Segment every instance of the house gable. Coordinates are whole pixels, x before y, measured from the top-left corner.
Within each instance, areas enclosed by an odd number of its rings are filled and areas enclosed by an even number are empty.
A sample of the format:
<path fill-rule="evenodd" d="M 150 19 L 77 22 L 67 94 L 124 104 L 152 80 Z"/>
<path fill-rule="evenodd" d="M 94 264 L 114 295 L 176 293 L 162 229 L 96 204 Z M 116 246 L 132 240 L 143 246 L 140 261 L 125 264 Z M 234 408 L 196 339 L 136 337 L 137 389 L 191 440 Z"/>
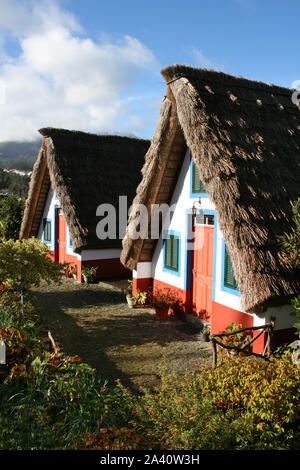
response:
<path fill-rule="evenodd" d="M 141 139 L 120 136 L 98 135 L 60 129 L 47 128 L 39 130 L 43 137 L 42 147 L 34 167 L 20 233 L 20 238 L 26 238 L 36 236 L 41 223 L 41 219 L 50 185 L 55 190 L 69 228 L 74 252 L 78 253 L 85 249 L 112 248 L 121 248 L 121 242 L 119 238 L 102 240 L 97 237 L 96 228 L 98 222 L 97 209 L 100 204 L 110 204 L 117 209 L 119 202 L 119 196 L 126 196 L 129 208 L 135 193 L 135 189 L 141 178 L 141 169 L 145 154 L 149 146 L 149 141 Z"/>
<path fill-rule="evenodd" d="M 232 260 L 235 276 L 242 294 L 242 304 L 245 311 L 263 309 L 266 303 L 279 302 L 300 292 L 300 273 L 292 266 L 288 257 L 280 245 L 280 237 L 293 223 L 290 201 L 300 196 L 300 111 L 291 101 L 291 90 L 231 76 L 216 72 L 182 66 L 174 66 L 161 71 L 168 84 L 167 96 L 162 105 L 160 119 L 149 150 L 143 170 L 144 178 L 137 190 L 136 203 L 151 205 L 163 180 L 163 170 L 170 153 L 175 128 L 182 132 L 187 145 L 191 150 L 209 198 L 215 207 L 220 227 Z M 133 270 L 139 261 L 152 258 L 144 258 L 144 247 L 151 242 L 132 241 L 128 235 L 123 242 L 122 262 Z M 134 215 L 129 221 L 129 225 L 134 222 Z"/>

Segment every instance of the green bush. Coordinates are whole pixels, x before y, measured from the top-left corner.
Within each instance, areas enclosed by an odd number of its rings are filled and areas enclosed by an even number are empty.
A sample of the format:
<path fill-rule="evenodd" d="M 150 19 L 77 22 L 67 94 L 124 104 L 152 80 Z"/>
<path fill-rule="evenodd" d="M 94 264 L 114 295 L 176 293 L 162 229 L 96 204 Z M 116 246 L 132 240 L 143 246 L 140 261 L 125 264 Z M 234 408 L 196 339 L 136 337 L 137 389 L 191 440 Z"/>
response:
<path fill-rule="evenodd" d="M 253 358 L 224 358 L 223 363 L 214 369 L 204 365 L 197 373 L 187 373 L 183 376 L 169 373 L 163 360 L 161 368 L 161 384 L 153 390 L 145 390 L 139 395 L 134 395 L 117 381 L 115 387 L 109 387 L 97 378 L 94 370 L 77 356 L 68 357 L 61 353 L 53 353 L 47 349 L 32 318 L 29 302 L 25 303 L 24 315 L 20 315 L 20 296 L 3 284 L 0 288 L 0 306 L 4 312 L 2 316 L 0 311 L 0 338 L 4 340 L 7 350 L 7 364 L 0 367 L 0 449 L 30 450 L 81 448 L 130 450 L 137 449 L 195 450 L 200 449 L 242 450 L 247 449 L 297 449 L 299 445 L 299 365 L 291 364 L 290 353 L 266 361 Z"/>
<path fill-rule="evenodd" d="M 20 228 L 25 204 L 24 200 L 20 199 L 14 195 L 12 195 L 5 198 L 2 202 L 0 206 L 0 219 L 3 223 L 1 225 L 2 229 L 1 237 L 6 239 L 6 240 L 10 239 L 17 240 L 19 237 Z"/>
<path fill-rule="evenodd" d="M 289 449 L 297 447 L 299 417 L 297 407 L 300 398 L 299 389 L 299 367 L 291 363 L 289 359 L 282 360 L 274 358 L 269 362 L 252 359 L 230 359 L 217 369 L 204 368 L 196 374 L 179 377 L 167 374 L 162 369 L 162 384 L 153 392 L 146 390 L 144 396 L 135 403 L 133 424 L 140 432 L 155 438 L 162 449 L 273 449 L 280 448 Z"/>
<path fill-rule="evenodd" d="M 109 428 L 101 428 L 96 435 L 87 433 L 84 437 L 84 442 L 76 448 L 79 450 L 89 449 L 94 450 L 129 450 L 158 449 L 155 438 L 141 434 L 134 430 L 127 427 L 123 427 L 119 429 L 114 426 Z"/>
<path fill-rule="evenodd" d="M 290 227 L 291 230 L 290 233 L 286 233 L 281 239 L 281 243 L 289 258 L 293 267 L 300 269 L 300 197 L 297 200 L 291 203 L 293 215 L 294 226 Z M 296 321 L 294 326 L 297 330 L 298 335 L 300 338 L 300 295 L 292 299 L 291 303 L 295 310 L 290 314 L 296 317 Z"/>
<path fill-rule="evenodd" d="M 28 240 L 17 241 L 9 240 L 3 240 L 0 244 L 0 280 L 21 289 L 28 289 L 33 286 L 38 286 L 42 280 L 49 282 L 58 282 L 64 273 L 65 264 L 52 262 L 50 258 L 51 253 L 48 246 L 35 238 Z"/>
<path fill-rule="evenodd" d="M 88 365 L 83 363 L 78 356 L 68 357 L 61 353 L 52 353 L 47 350 L 45 342 L 40 339 L 38 330 L 32 318 L 27 316 L 27 307 L 21 318 L 19 311 L 18 301 L 12 289 L 6 286 L 2 291 L 2 298 L 6 299 L 8 311 L 1 318 L 0 338 L 6 343 L 7 364 L 0 366 L 0 449 L 12 449 L 21 450 L 69 448 L 81 442 L 87 432 L 95 432 L 100 425 L 121 427 L 127 424 L 130 394 L 117 387 L 110 389 L 100 383 L 94 370 Z"/>

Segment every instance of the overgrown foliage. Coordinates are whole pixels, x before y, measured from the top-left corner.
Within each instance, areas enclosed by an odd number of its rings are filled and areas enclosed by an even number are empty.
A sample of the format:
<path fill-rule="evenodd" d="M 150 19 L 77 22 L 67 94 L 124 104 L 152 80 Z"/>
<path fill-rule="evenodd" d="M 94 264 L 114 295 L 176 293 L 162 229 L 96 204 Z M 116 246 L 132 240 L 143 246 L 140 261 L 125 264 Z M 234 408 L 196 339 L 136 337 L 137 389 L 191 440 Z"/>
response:
<path fill-rule="evenodd" d="M 1 231 L 0 235 L 2 239 L 10 240 L 8 239 L 16 240 L 19 238 L 19 234 L 24 208 L 24 200 L 20 199 L 13 195 L 5 198 L 1 201 L 0 211 Z"/>
<path fill-rule="evenodd" d="M 3 282 L 0 286 L 0 338 L 5 342 L 7 354 L 7 365 L 0 365 L 0 449 L 32 450 L 67 449 L 133 450 L 138 449 L 178 450 L 201 449 L 241 450 L 298 449 L 300 442 L 299 435 L 300 365 L 292 364 L 289 351 L 279 357 L 272 356 L 269 361 L 252 358 L 224 357 L 222 365 L 212 370 L 207 363 L 195 373 L 187 373 L 183 376 L 170 374 L 168 364 L 162 359 L 160 371 L 161 383 L 154 390 L 144 389 L 137 395 L 132 393 L 117 380 L 115 386 L 108 387 L 104 378 L 99 382 L 94 370 L 77 356 L 68 357 L 61 352 L 52 350 L 46 338 L 41 338 L 36 322 L 34 301 L 27 295 L 22 309 L 18 292 Z"/>
<path fill-rule="evenodd" d="M 300 268 L 300 197 L 294 202 L 292 204 L 294 226 L 291 232 L 285 234 L 282 240 L 283 246 L 287 252 L 290 256 L 292 263 L 296 268 Z M 296 321 L 294 327 L 298 330 L 298 334 L 300 337 L 300 295 L 292 299 L 292 305 L 295 309 L 292 315 L 296 316 Z"/>
<path fill-rule="evenodd" d="M 11 284 L 22 289 L 28 289 L 33 286 L 38 286 L 43 278 L 46 282 L 58 282 L 63 274 L 65 264 L 55 263 L 51 261 L 49 248 L 39 240 L 33 238 L 32 240 L 3 240 L 0 246 L 0 280 Z"/>
<path fill-rule="evenodd" d="M 0 189 L 6 189 L 10 191 L 15 195 L 23 199 L 25 199 L 27 195 L 29 186 L 30 177 L 26 175 L 22 175 L 10 172 L 9 173 L 5 172 L 0 168 Z"/>
<path fill-rule="evenodd" d="M 7 364 L 0 367 L 0 449 L 49 449 L 68 448 L 81 441 L 86 432 L 94 433 L 100 425 L 122 427 L 128 420 L 126 413 L 126 397 L 118 387 L 108 392 L 104 383 L 100 384 L 93 369 L 88 365 L 83 363 L 78 356 L 67 357 L 61 353 L 54 354 L 47 350 L 47 343 L 39 338 L 38 330 L 32 318 L 32 305 L 29 301 L 25 302 L 25 321 L 20 311 L 17 292 L 3 284 L 0 291 L 0 338 L 5 341 L 7 352 Z M 10 313 L 5 309 L 8 304 L 11 308 Z"/>
<path fill-rule="evenodd" d="M 300 398 L 299 387 L 299 367 L 292 364 L 290 360 L 273 359 L 269 362 L 254 360 L 229 359 L 222 366 L 215 369 L 204 368 L 194 375 L 188 374 L 183 377 L 167 374 L 164 365 L 162 369 L 162 384 L 154 391 L 145 390 L 144 396 L 137 400 L 133 413 L 135 417 L 131 423 L 139 433 L 154 439 L 161 449 L 290 449 L 299 447 L 299 416 L 297 406 Z"/>

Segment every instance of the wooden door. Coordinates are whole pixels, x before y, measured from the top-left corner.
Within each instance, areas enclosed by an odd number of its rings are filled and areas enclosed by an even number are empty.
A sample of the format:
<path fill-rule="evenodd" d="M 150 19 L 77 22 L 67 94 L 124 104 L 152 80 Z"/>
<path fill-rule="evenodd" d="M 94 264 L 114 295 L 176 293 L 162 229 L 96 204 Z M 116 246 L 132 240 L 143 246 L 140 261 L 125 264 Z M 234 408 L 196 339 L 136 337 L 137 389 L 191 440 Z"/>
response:
<path fill-rule="evenodd" d="M 214 240 L 214 225 L 195 225 L 194 229 L 195 235 L 195 248 L 193 252 L 192 279 L 192 304 L 193 312 L 203 319 L 209 320 L 212 312 L 212 301 L 213 279 Z"/>
<path fill-rule="evenodd" d="M 61 263 L 65 262 L 66 258 L 66 223 L 64 219 L 64 217 L 61 211 L 62 210 L 59 210 L 58 215 L 58 242 L 57 240 L 58 248 L 57 246 L 58 252 L 58 262 L 62 262 Z"/>

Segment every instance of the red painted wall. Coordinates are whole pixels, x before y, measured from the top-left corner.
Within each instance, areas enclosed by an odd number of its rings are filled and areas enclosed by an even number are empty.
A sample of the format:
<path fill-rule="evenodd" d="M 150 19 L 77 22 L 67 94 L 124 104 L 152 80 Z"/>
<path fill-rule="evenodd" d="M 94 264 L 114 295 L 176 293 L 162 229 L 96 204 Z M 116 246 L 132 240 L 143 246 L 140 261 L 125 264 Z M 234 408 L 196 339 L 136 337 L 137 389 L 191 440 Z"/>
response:
<path fill-rule="evenodd" d="M 124 277 L 126 276 L 131 277 L 131 272 L 122 265 L 119 258 L 113 258 L 109 259 L 99 259 L 84 261 L 82 261 L 82 266 L 97 266 L 98 268 L 96 272 L 96 279 L 106 279 L 118 277 Z"/>
<path fill-rule="evenodd" d="M 298 339 L 295 334 L 297 329 L 293 328 L 285 328 L 287 329 L 273 330 L 272 347 L 281 346 L 285 344 L 288 344 Z"/>
<path fill-rule="evenodd" d="M 85 261 L 78 260 L 76 255 L 67 254 L 66 245 L 69 242 L 66 239 L 66 224 L 63 215 L 59 214 L 56 221 L 58 224 L 57 234 L 59 239 L 56 244 L 58 248 L 53 252 L 51 252 L 50 257 L 53 262 L 65 262 L 69 263 L 70 267 L 76 266 L 77 270 L 77 281 L 82 283 L 82 266 L 97 266 L 96 277 L 98 279 L 106 279 L 126 276 L 131 277 L 131 272 L 122 265 L 119 258 L 103 259 L 97 259 Z"/>
<path fill-rule="evenodd" d="M 167 293 L 169 290 L 169 294 L 177 300 L 181 309 L 185 313 L 189 313 L 191 307 L 192 299 L 192 290 L 187 291 L 173 286 L 169 284 L 163 282 L 156 279 L 153 279 L 153 295 L 158 295 L 159 292 Z"/>
<path fill-rule="evenodd" d="M 213 334 L 217 334 L 222 332 L 228 327 L 230 323 L 234 322 L 238 324 L 242 324 L 244 328 L 245 327 L 253 327 L 253 317 L 244 313 L 228 307 L 213 301 L 213 308 L 211 320 L 211 330 Z"/>
<path fill-rule="evenodd" d="M 234 322 L 237 324 L 241 324 L 243 328 L 249 327 L 253 327 L 253 317 L 247 314 L 233 309 L 213 301 L 213 311 L 211 321 L 211 330 L 212 334 L 216 334 L 221 333 L 228 327 L 230 323 Z M 265 344 L 266 339 L 266 335 L 264 332 L 253 344 L 252 348 L 253 352 L 258 354 L 263 352 Z M 252 333 L 249 331 L 249 336 L 251 333 L 253 337 L 257 335 L 261 330 L 256 330 Z"/>
<path fill-rule="evenodd" d="M 145 292 L 151 292 L 152 294 L 153 284 L 153 279 L 151 278 L 140 278 L 142 279 L 133 278 L 132 290 L 132 294 L 134 295 L 138 292 L 136 291 Z"/>

